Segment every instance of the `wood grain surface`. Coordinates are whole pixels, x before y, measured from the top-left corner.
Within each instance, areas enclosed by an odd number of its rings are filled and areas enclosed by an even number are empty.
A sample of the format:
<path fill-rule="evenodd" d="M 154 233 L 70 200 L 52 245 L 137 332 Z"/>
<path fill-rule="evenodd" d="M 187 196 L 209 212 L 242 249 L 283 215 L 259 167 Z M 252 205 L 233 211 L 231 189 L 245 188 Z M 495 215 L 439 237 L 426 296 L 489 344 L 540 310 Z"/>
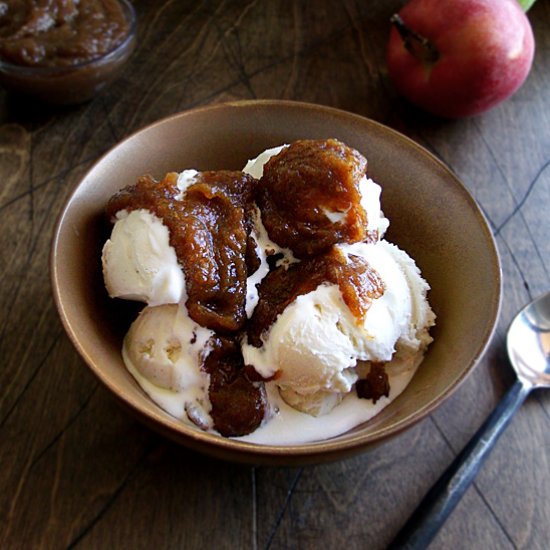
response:
<path fill-rule="evenodd" d="M 393 0 L 237 1 L 134 0 L 139 17 L 138 47 L 121 78 L 91 103 L 66 109 L 44 108 L 0 91 L 0 264 L 2 275 L 0 302 L 0 549 L 54 548 L 321 549 L 384 549 L 425 493 L 482 422 L 514 379 L 505 357 L 505 329 L 516 311 L 526 302 L 550 288 L 550 0 L 538 0 L 529 13 L 537 45 L 533 69 L 525 85 L 511 99 L 480 117 L 448 122 L 421 113 L 397 96 L 389 83 L 384 60 L 390 16 L 403 2 Z M 493 230 L 501 256 L 504 281 L 502 310 L 497 332 L 483 361 L 456 393 L 431 416 L 402 435 L 364 455 L 332 464 L 299 468 L 251 467 L 215 461 L 172 444 L 129 417 L 88 371 L 63 332 L 51 296 L 48 266 L 50 241 L 56 218 L 72 189 L 94 161 L 124 136 L 161 117 L 196 106 L 248 98 L 294 99 L 334 106 L 364 115 L 405 133 L 437 155 L 457 173 L 482 207 Z M 533 393 L 516 416 L 476 480 L 430 547 L 434 549 L 547 549 L 550 541 L 550 393 Z"/>

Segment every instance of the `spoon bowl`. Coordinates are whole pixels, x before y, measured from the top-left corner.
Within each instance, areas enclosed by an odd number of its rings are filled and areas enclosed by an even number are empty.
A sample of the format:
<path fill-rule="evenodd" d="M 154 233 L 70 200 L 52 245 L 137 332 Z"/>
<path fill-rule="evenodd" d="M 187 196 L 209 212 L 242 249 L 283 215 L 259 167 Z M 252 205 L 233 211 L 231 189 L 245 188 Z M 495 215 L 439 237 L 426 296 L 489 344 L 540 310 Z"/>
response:
<path fill-rule="evenodd" d="M 520 380 L 528 386 L 537 387 L 550 387 L 550 291 L 529 304 L 516 315 L 509 328 L 507 339 L 507 348 L 510 361 Z"/>

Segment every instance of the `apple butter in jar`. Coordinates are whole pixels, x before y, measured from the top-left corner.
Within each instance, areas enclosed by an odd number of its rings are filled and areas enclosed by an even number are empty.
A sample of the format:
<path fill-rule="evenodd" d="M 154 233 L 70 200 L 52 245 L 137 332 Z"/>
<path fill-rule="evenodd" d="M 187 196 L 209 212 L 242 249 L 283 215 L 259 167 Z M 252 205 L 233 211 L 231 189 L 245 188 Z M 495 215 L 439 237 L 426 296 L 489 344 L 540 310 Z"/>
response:
<path fill-rule="evenodd" d="M 0 1 L 0 83 L 7 89 L 28 95 L 46 103 L 65 104 L 78 103 L 90 99 L 116 77 L 135 46 L 136 17 L 132 5 L 126 0 L 10 0 L 10 2 Z"/>

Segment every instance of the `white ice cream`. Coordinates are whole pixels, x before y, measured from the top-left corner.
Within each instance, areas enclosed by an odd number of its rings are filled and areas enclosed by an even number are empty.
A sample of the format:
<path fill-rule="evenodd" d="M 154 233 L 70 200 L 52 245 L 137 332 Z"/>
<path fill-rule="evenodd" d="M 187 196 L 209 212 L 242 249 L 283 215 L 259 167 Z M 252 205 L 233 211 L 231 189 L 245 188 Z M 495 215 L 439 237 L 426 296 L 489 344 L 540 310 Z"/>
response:
<path fill-rule="evenodd" d="M 339 245 L 344 252 L 364 258 L 378 273 L 384 282 L 386 288 L 383 296 L 373 302 L 367 314 L 364 327 L 367 332 L 380 340 L 377 352 L 380 356 L 380 360 L 387 356 L 392 340 L 394 341 L 394 352 L 397 345 L 415 351 L 419 349 L 423 351 L 432 340 L 428 333 L 428 329 L 435 324 L 435 316 L 427 300 L 428 284 L 422 277 L 420 270 L 413 259 L 395 245 L 387 241 L 381 241 L 376 244 L 357 243 L 349 245 Z M 378 328 L 383 324 L 384 329 Z"/>
<path fill-rule="evenodd" d="M 179 302 L 185 290 L 184 274 L 178 262 L 174 248 L 169 244 L 169 230 L 158 217 L 144 209 L 129 212 L 125 210 L 118 212 L 111 236 L 104 245 L 102 259 L 104 280 L 109 296 L 146 302 L 150 305 L 156 305 Z"/>
<path fill-rule="evenodd" d="M 348 394 L 357 378 L 356 366 L 359 361 L 390 362 L 398 346 L 401 351 L 400 362 L 415 363 L 417 355 L 422 354 L 430 339 L 426 329 L 434 323 L 434 317 L 426 299 L 428 288 L 413 260 L 391 243 L 383 241 L 376 244 L 341 245 L 341 249 L 346 253 L 362 257 L 377 271 L 385 285 L 384 295 L 372 302 L 363 323 L 359 324 L 343 300 L 338 285 L 322 284 L 310 293 L 300 296 L 281 313 L 266 334 L 262 336 L 263 345 L 260 349 L 245 343 L 242 348 L 245 362 L 266 378 L 276 375 L 275 383 L 284 394 L 289 391 L 293 402 L 299 400 L 299 396 L 312 397 L 318 405 L 332 394 Z M 339 401 L 332 399 L 334 406 Z"/>
<path fill-rule="evenodd" d="M 256 371 L 266 379 L 278 373 L 277 384 L 282 387 L 289 386 L 303 394 L 310 394 L 323 390 L 348 392 L 357 377 L 349 369 L 355 365 L 357 359 L 353 339 L 354 316 L 344 303 L 338 285 L 323 284 L 310 293 L 300 296 L 281 313 L 264 338 L 264 344 L 260 349 L 248 344 L 243 345 L 243 356 L 246 364 L 253 365 Z"/>
<path fill-rule="evenodd" d="M 175 198 L 178 200 L 182 200 L 188 187 L 192 185 L 197 182 L 197 177 L 198 171 L 194 169 L 187 169 L 178 174 L 176 185 L 180 192 Z"/>
<path fill-rule="evenodd" d="M 214 332 L 202 327 L 189 318 L 184 305 L 168 304 L 154 307 L 145 307 L 131 326 L 125 338 L 122 352 L 125 364 L 146 393 L 164 409 L 175 417 L 185 420 L 189 420 L 203 429 L 211 429 L 212 421 L 209 415 L 211 408 L 208 396 L 209 376 L 201 367 L 203 357 L 209 351 L 208 343 Z"/>
<path fill-rule="evenodd" d="M 361 204 L 367 215 L 367 231 L 377 231 L 381 240 L 390 225 L 389 220 L 382 214 L 380 199 L 381 191 L 381 187 L 371 179 L 363 176 L 359 183 L 361 194 Z"/>
<path fill-rule="evenodd" d="M 184 291 L 184 274 L 178 262 L 175 250 L 169 243 L 169 230 L 159 218 L 147 210 L 142 209 L 129 212 L 125 210 L 118 212 L 110 239 L 104 245 L 102 259 L 105 284 L 110 296 L 131 300 L 143 301 L 151 306 L 179 302 Z M 175 197 L 178 201 L 183 198 L 188 187 L 196 183 L 198 170 L 189 169 L 181 172 L 178 176 L 176 185 L 180 193 Z"/>
<path fill-rule="evenodd" d="M 285 148 L 289 146 L 288 144 L 283 144 L 283 145 L 267 149 L 254 158 L 249 160 L 243 169 L 243 172 L 250 175 L 256 179 L 260 179 L 263 175 L 263 170 L 264 166 L 270 159 L 278 154 Z"/>

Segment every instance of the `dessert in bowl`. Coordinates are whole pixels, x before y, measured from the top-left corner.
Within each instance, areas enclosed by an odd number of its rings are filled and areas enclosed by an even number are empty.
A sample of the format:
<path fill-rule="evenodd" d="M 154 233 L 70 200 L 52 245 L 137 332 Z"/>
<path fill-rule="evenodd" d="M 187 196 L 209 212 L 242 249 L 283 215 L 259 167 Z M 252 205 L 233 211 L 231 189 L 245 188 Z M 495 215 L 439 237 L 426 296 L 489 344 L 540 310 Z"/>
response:
<path fill-rule="evenodd" d="M 426 151 L 403 136 L 367 119 L 333 109 L 291 102 L 261 101 L 221 105 L 174 115 L 133 135 L 101 159 L 80 183 L 61 214 L 52 246 L 52 277 L 55 298 L 66 330 L 88 365 L 108 387 L 150 425 L 186 445 L 225 458 L 253 462 L 297 463 L 329 460 L 355 453 L 400 432 L 426 415 L 457 387 L 481 356 L 494 327 L 500 301 L 500 271 L 495 246 L 484 219 L 472 198 L 452 173 Z M 311 139 L 322 144 L 334 138 L 368 159 L 368 175 L 381 186 L 382 212 L 391 222 L 384 239 L 398 246 L 414 259 L 431 288 L 428 299 L 437 316 L 437 324 L 431 331 L 432 341 L 420 366 L 401 395 L 392 397 L 371 419 L 356 426 L 344 424 L 343 433 L 317 431 L 312 437 L 253 438 L 272 422 L 273 412 L 261 416 L 262 425 L 252 428 L 250 436 L 213 429 L 184 421 L 173 411 L 166 412 L 154 402 L 125 366 L 122 356 L 123 338 L 138 317 L 139 306 L 108 297 L 102 279 L 101 252 L 111 233 L 104 212 L 109 199 L 147 173 L 161 181 L 167 173 L 187 171 L 192 168 L 202 173 L 229 170 L 240 172 L 248 161 L 271 147 Z M 254 335 L 248 331 L 249 348 L 241 353 L 261 376 L 253 379 L 253 384 L 270 384 L 269 362 L 265 352 L 269 331 L 260 332 L 254 346 Z M 293 386 L 293 374 L 285 377 L 284 373 L 273 377 L 289 408 L 301 410 L 300 414 L 315 417 L 319 410 L 306 410 L 312 403 L 303 404 L 305 386 Z M 297 245 L 293 247 L 301 267 L 324 252 Z M 356 246 L 385 246 L 384 255 L 396 256 L 390 243 L 367 244 L 347 241 L 354 258 L 361 256 Z M 347 399 L 334 403 L 335 386 L 329 386 L 329 409 L 341 410 Z M 349 387 L 366 375 L 354 372 L 333 380 L 347 380 Z M 126 364 L 131 366 L 131 345 L 126 346 Z M 157 320 L 145 321 L 139 323 L 149 327 L 163 324 Z M 260 306 L 268 293 L 260 283 Z M 319 285 L 319 290 L 334 292 L 334 285 Z M 378 263 L 372 252 L 366 251 L 369 263 Z M 291 315 L 290 325 L 301 322 Z M 297 277 L 302 280 L 307 267 Z M 284 429 L 292 431 L 292 421 Z M 296 423 L 296 433 L 303 429 Z"/>

